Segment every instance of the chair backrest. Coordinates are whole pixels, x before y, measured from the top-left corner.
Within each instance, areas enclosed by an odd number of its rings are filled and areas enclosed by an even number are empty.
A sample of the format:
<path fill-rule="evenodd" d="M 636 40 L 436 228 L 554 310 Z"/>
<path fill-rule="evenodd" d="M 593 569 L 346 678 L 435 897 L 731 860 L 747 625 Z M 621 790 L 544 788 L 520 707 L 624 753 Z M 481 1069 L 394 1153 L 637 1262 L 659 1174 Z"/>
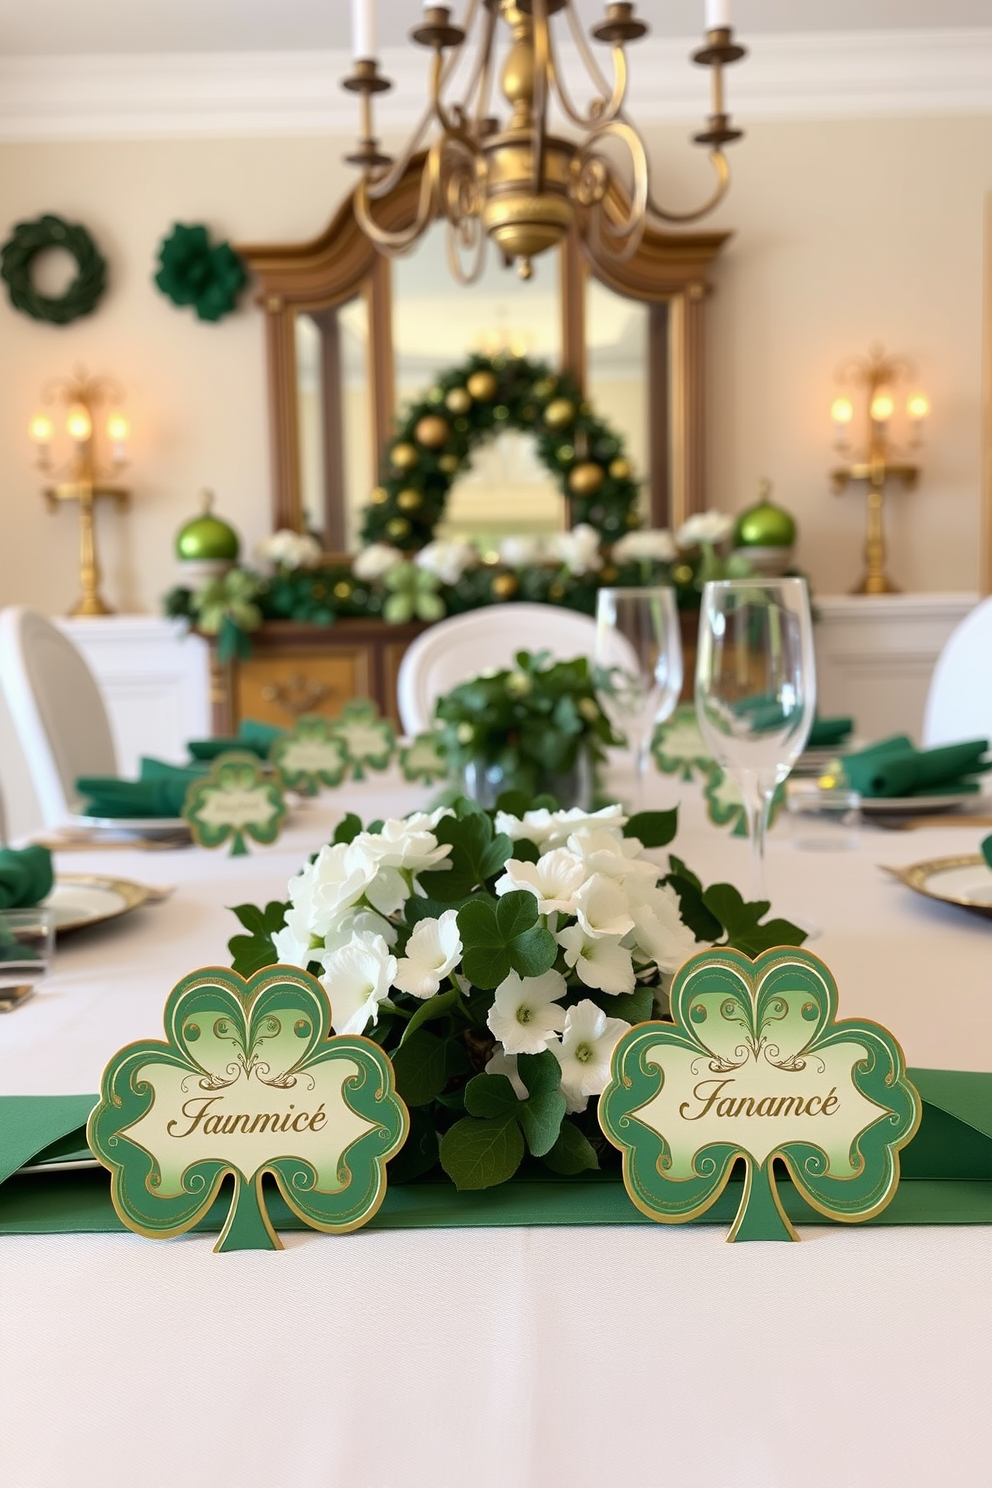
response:
<path fill-rule="evenodd" d="M 44 617 L 22 606 L 0 610 L 0 680 L 47 827 L 58 826 L 78 805 L 75 779 L 84 774 L 116 774 L 116 753 L 103 699 L 85 660 L 68 638 Z"/>
<path fill-rule="evenodd" d="M 421 634 L 405 653 L 399 669 L 397 684 L 399 714 L 405 732 L 412 736 L 431 729 L 435 700 L 455 686 L 489 668 L 502 669 L 511 665 L 518 650 L 548 651 L 554 660 L 567 660 L 580 655 L 593 656 L 596 622 L 585 615 L 549 604 L 511 603 L 488 607 L 442 621 Z"/>
<path fill-rule="evenodd" d="M 934 669 L 925 706 L 922 741 L 926 747 L 992 736 L 992 597 L 979 603 L 957 626 L 943 647 Z"/>

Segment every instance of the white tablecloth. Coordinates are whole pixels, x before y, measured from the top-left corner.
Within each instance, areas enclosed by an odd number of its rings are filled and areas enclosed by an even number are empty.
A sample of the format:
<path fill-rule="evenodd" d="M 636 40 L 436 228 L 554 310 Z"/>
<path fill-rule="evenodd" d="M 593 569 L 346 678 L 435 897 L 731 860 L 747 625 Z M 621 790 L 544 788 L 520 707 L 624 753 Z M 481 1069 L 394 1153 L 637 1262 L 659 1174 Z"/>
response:
<path fill-rule="evenodd" d="M 366 1232 L 342 1237 L 287 1234 L 284 1253 L 212 1254 L 212 1237 L 155 1243 L 132 1236 L 57 1236 L 0 1240 L 0 1483 L 5 1488 L 96 1488 L 132 1477 L 146 1488 L 171 1488 L 189 1478 L 226 1485 L 373 1488 L 585 1488 L 609 1479 L 697 1488 L 884 1488 L 992 1482 L 988 1403 L 992 1390 L 992 1230 L 983 1227 L 805 1228 L 802 1245 L 726 1245 L 724 1229 L 658 1227 Z M 237 860 L 203 852 L 71 854 L 59 866 L 177 886 L 172 898 L 63 943 L 56 971 L 31 1004 L 0 1022 L 0 1093 L 94 1092 L 108 1055 L 133 1038 L 160 1036 L 163 1001 L 176 979 L 199 965 L 227 962 L 226 941 L 238 928 L 225 906 L 282 897 L 287 879 L 326 835 L 333 813 L 353 808 L 366 817 L 412 809 L 420 793 L 390 776 L 304 807 L 279 845 Z M 992 927 L 911 893 L 876 867 L 976 849 L 981 830 L 947 828 L 905 833 L 866 831 L 858 853 L 799 852 L 777 831 L 769 843 L 769 888 L 776 911 L 803 915 L 821 930 L 810 946 L 831 965 L 840 986 L 840 1014 L 876 1017 L 899 1036 L 910 1064 L 992 1070 Z M 698 798 L 688 787 L 677 849 L 705 879 L 746 883 L 748 846 L 703 823 Z M 677 788 L 658 781 L 659 800 Z"/>

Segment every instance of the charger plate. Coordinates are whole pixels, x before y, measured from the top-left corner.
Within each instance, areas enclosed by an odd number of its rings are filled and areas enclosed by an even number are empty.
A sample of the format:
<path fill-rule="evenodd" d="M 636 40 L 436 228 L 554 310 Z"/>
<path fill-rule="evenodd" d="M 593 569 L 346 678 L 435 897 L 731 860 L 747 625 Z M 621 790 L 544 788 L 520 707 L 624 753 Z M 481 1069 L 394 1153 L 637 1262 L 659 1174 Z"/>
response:
<path fill-rule="evenodd" d="M 60 874 L 56 879 L 52 892 L 44 902 L 46 908 L 53 910 L 56 934 L 64 934 L 123 915 L 148 901 L 153 892 L 146 886 L 129 880 L 95 875 L 73 874 Z"/>
<path fill-rule="evenodd" d="M 987 918 L 992 918 L 992 872 L 980 853 L 939 858 L 888 871 L 909 887 L 929 898 L 956 905 Z"/>

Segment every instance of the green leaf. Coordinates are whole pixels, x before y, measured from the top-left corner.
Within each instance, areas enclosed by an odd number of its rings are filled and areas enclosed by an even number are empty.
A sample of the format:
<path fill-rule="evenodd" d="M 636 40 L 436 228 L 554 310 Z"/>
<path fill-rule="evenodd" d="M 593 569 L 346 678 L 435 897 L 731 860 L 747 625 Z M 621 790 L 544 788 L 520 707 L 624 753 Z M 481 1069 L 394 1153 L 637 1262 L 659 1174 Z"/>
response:
<path fill-rule="evenodd" d="M 280 901 L 269 901 L 264 908 L 251 904 L 230 907 L 235 915 L 241 924 L 252 933 L 272 933 L 284 927 L 288 904 Z"/>
<path fill-rule="evenodd" d="M 505 1075 L 481 1073 L 470 1080 L 465 1087 L 465 1109 L 473 1116 L 486 1118 L 501 1117 L 507 1114 L 516 1115 L 520 1103 L 510 1081 Z"/>
<path fill-rule="evenodd" d="M 759 923 L 770 907 L 769 901 L 746 902 L 734 886 L 727 884 L 716 884 L 703 893 L 703 903 L 720 921 L 727 934 L 726 944 L 740 950 L 753 959 L 762 951 L 777 946 L 801 946 L 807 937 L 805 932 L 784 919 L 774 919 L 763 924 Z"/>
<path fill-rule="evenodd" d="M 623 830 L 624 836 L 638 838 L 646 849 L 664 847 L 673 840 L 676 834 L 678 825 L 678 807 L 662 812 L 656 811 L 639 813 L 630 818 Z"/>
<path fill-rule="evenodd" d="M 701 894 L 703 889 L 702 882 L 676 854 L 669 854 L 670 874 L 685 879 Z"/>
<path fill-rule="evenodd" d="M 423 1106 L 434 1100 L 443 1090 L 453 1076 L 465 1073 L 469 1066 L 467 1056 L 461 1044 L 455 1039 L 442 1039 L 422 1028 L 404 1041 L 392 1056 L 398 1091 L 409 1106 Z"/>
<path fill-rule="evenodd" d="M 456 1003 L 460 995 L 456 988 L 450 988 L 435 995 L 424 1002 L 417 1008 L 406 1027 L 401 1044 L 405 1043 L 427 1022 L 449 1011 Z"/>
<path fill-rule="evenodd" d="M 981 851 L 987 865 L 992 869 L 992 833 L 981 841 Z"/>
<path fill-rule="evenodd" d="M 553 1147 L 544 1156 L 543 1161 L 552 1171 L 567 1176 L 572 1176 L 586 1170 L 598 1169 L 599 1161 L 596 1152 L 583 1133 L 568 1119 L 562 1121 L 558 1138 Z"/>
<path fill-rule="evenodd" d="M 509 1114 L 503 1117 L 483 1120 L 467 1116 L 455 1123 L 440 1140 L 440 1155 L 442 1167 L 459 1190 L 480 1190 L 505 1182 L 515 1173 L 524 1155 L 524 1140 L 515 1116 Z"/>
<path fill-rule="evenodd" d="M 519 1102 L 517 1115 L 524 1132 L 530 1152 L 535 1156 L 541 1157 L 548 1153 L 557 1141 L 566 1108 L 565 1098 L 558 1089 L 543 1093 L 531 1095 L 526 1102 Z"/>
<path fill-rule="evenodd" d="M 706 942 L 716 942 L 723 933 L 724 927 L 722 922 L 705 904 L 701 885 L 694 875 L 685 878 L 679 873 L 670 873 L 664 881 L 672 886 L 679 898 L 681 918 L 699 940 Z"/>
<path fill-rule="evenodd" d="M 420 883 L 427 895 L 448 904 L 465 898 L 477 888 L 485 886 L 487 880 L 500 872 L 512 851 L 511 840 L 504 834 L 494 835 L 492 824 L 488 817 L 475 808 L 464 817 L 446 817 L 439 822 L 435 834 L 439 843 L 450 843 L 452 850 L 449 856 L 450 869 L 419 874 Z"/>
<path fill-rule="evenodd" d="M 264 967 L 278 963 L 278 957 L 272 941 L 272 935 L 284 926 L 288 904 L 278 901 L 271 901 L 263 907 L 248 904 L 232 907 L 232 911 L 250 934 L 233 936 L 228 944 L 232 959 L 232 969 L 247 977 Z"/>
<path fill-rule="evenodd" d="M 355 813 L 348 813 L 338 825 L 335 830 L 333 838 L 333 843 L 350 843 L 362 831 L 362 824 L 360 818 Z"/>
<path fill-rule="evenodd" d="M 653 986 L 639 986 L 632 993 L 613 995 L 598 993 L 594 994 L 594 1001 L 609 1017 L 622 1019 L 633 1025 L 641 1022 L 648 1021 L 654 1016 L 654 1000 L 655 990 Z"/>
<path fill-rule="evenodd" d="M 405 1142 L 399 1153 L 389 1161 L 388 1180 L 391 1185 L 408 1182 L 430 1171 L 438 1161 L 439 1145 L 432 1112 L 422 1107 L 410 1111 L 410 1129 Z"/>
<path fill-rule="evenodd" d="M 530 1096 L 543 1096 L 560 1088 L 561 1066 L 551 1051 L 547 1049 L 538 1054 L 522 1054 L 518 1056 L 517 1065 L 518 1073 Z"/>
<path fill-rule="evenodd" d="M 478 987 L 489 990 L 498 987 L 512 968 L 524 977 L 538 976 L 554 965 L 558 948 L 553 936 L 536 922 L 539 917 L 536 898 L 527 892 L 514 890 L 497 901 L 491 896 L 477 896 L 459 910 L 457 922 L 464 949 L 462 966 L 467 978 Z"/>

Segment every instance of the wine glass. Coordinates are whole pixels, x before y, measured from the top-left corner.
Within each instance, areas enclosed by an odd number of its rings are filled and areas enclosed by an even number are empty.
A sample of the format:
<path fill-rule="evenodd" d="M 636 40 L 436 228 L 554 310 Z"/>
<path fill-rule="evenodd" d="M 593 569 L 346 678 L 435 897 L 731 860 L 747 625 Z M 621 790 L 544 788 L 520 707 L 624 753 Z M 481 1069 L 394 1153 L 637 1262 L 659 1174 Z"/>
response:
<path fill-rule="evenodd" d="M 742 797 L 751 843 L 752 896 L 763 899 L 765 837 L 773 796 L 805 746 L 813 720 L 815 705 L 815 664 L 807 586 L 802 578 L 712 581 L 705 584 L 701 605 L 695 688 L 696 711 L 703 738 L 716 761 L 737 783 Z"/>
<path fill-rule="evenodd" d="M 683 672 L 679 622 L 674 590 L 670 587 L 630 588 L 605 588 L 598 591 L 593 677 L 597 698 L 613 729 L 623 736 L 635 759 L 638 805 L 643 806 L 647 763 L 655 726 L 670 717 L 681 692 Z"/>

